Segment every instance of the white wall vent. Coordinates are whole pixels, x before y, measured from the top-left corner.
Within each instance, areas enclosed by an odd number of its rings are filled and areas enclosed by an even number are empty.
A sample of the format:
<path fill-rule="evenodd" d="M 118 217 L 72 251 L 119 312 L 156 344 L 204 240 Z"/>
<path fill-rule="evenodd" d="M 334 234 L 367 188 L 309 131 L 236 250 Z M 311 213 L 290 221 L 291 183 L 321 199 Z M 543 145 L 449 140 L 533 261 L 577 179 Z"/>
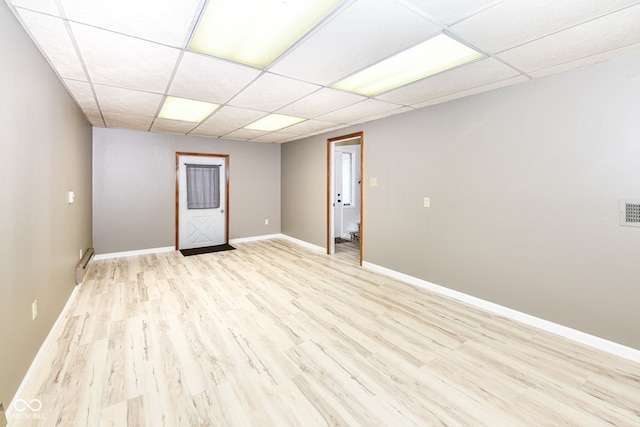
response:
<path fill-rule="evenodd" d="M 640 200 L 630 200 L 620 200 L 620 225 L 640 227 Z"/>

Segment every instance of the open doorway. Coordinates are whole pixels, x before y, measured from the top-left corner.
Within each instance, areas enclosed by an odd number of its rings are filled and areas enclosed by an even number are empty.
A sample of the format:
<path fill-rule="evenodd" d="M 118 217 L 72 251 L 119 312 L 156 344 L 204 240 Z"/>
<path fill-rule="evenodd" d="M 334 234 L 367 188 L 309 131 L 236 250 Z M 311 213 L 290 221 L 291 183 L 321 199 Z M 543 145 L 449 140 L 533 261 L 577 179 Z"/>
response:
<path fill-rule="evenodd" d="M 363 186 L 362 182 L 363 172 L 363 132 L 327 139 L 327 254 L 333 254 L 345 250 L 357 250 L 360 265 L 362 265 L 363 231 Z"/>

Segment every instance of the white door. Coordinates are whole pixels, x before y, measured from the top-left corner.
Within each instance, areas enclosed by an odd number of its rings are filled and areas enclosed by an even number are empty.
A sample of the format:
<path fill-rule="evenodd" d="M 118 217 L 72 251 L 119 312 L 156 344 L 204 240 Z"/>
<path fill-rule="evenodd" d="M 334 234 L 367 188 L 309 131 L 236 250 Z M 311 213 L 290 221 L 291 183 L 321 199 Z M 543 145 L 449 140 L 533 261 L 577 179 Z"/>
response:
<path fill-rule="evenodd" d="M 343 196 L 342 192 L 343 186 L 342 151 L 336 150 L 334 154 L 334 187 L 333 185 L 334 192 L 333 197 L 335 210 L 334 211 L 334 238 L 339 238 L 343 237 Z"/>
<path fill-rule="evenodd" d="M 205 155 L 178 155 L 178 162 L 179 197 L 178 216 L 178 249 L 187 249 L 220 245 L 228 242 L 226 225 L 227 219 L 226 204 L 227 196 L 226 191 L 227 173 L 226 157 Z"/>

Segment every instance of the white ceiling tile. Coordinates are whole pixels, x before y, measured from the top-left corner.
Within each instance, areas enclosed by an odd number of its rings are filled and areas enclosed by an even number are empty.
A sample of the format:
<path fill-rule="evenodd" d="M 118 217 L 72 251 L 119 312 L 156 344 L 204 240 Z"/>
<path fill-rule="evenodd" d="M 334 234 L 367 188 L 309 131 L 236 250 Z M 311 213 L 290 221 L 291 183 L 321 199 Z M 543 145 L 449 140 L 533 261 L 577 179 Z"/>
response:
<path fill-rule="evenodd" d="M 347 0 L 342 8 L 265 71 L 183 50 L 204 0 L 110 0 L 5 0 L 44 54 L 92 125 L 155 131 L 280 143 L 317 134 L 486 91 L 640 51 L 640 0 L 448 0 Z M 434 76 L 372 99 L 324 87 L 352 73 L 420 42 L 442 30 L 442 26 L 464 41 L 492 54 L 490 58 Z M 154 119 L 164 96 L 170 95 L 223 104 L 204 124 Z M 242 128 L 272 112 L 306 118 L 303 122 L 272 134 Z"/>
<path fill-rule="evenodd" d="M 229 102 L 230 105 L 243 108 L 264 111 L 273 111 L 301 98 L 319 89 L 320 86 L 315 85 L 284 77 L 269 73 L 265 73 Z"/>
<path fill-rule="evenodd" d="M 131 37 L 79 24 L 71 23 L 72 29 L 92 82 L 152 92 L 164 93 L 178 58 L 179 50 Z"/>
<path fill-rule="evenodd" d="M 229 106 L 224 106 L 215 112 L 208 120 L 204 122 L 197 128 L 190 133 L 194 135 L 220 137 L 243 127 L 265 116 L 268 113 L 258 111 L 242 109 Z"/>
<path fill-rule="evenodd" d="M 453 32 L 488 52 L 496 53 L 534 40 L 628 6 L 637 2 L 637 0 L 580 0 L 570 1 L 548 0 L 506 0 L 452 27 Z"/>
<path fill-rule="evenodd" d="M 61 16 L 55 0 L 13 0 L 6 2 L 12 4 L 17 7 L 21 7 L 55 16 Z"/>
<path fill-rule="evenodd" d="M 62 19 L 22 9 L 18 9 L 20 17 L 25 25 L 60 77 L 79 80 L 86 80 L 87 78 L 67 30 Z"/>
<path fill-rule="evenodd" d="M 414 83 L 378 96 L 377 99 L 407 105 L 413 105 L 422 103 L 426 101 L 462 91 L 478 86 L 505 79 L 520 74 L 515 70 L 492 58 L 482 60 L 441 73 L 424 79 Z"/>
<path fill-rule="evenodd" d="M 503 0 L 450 0 L 446 1 L 438 0 L 403 0 L 434 20 L 447 26 L 451 25 L 480 11 L 493 3 L 497 3 Z"/>
<path fill-rule="evenodd" d="M 163 96 L 159 94 L 138 91 L 109 86 L 95 84 L 94 87 L 99 104 L 102 111 L 117 112 L 125 114 L 148 116 L 153 116 L 157 113 L 162 102 Z"/>
<path fill-rule="evenodd" d="M 201 125 L 192 130 L 189 135 L 197 136 L 210 137 L 218 138 L 225 134 L 230 132 L 228 130 L 224 131 L 217 130 L 215 126 L 206 126 L 202 124 Z"/>
<path fill-rule="evenodd" d="M 152 117 L 122 114 L 120 113 L 104 112 L 103 115 L 106 125 L 111 128 L 120 128 L 127 129 L 148 131 L 153 121 Z"/>
<path fill-rule="evenodd" d="M 267 134 L 268 132 L 246 129 L 240 129 L 224 135 L 223 137 L 229 139 L 250 140 Z"/>
<path fill-rule="evenodd" d="M 300 123 L 286 128 L 287 132 L 298 136 L 317 132 L 326 130 L 331 129 L 337 126 L 337 123 L 323 121 L 313 120 L 307 120 Z"/>
<path fill-rule="evenodd" d="M 556 66 L 629 45 L 640 42 L 640 4 L 626 9 L 549 36 L 504 52 L 497 56 L 503 60 L 528 73 L 532 73 L 547 68 Z"/>
<path fill-rule="evenodd" d="M 187 122 L 183 121 L 166 119 L 160 118 L 156 118 L 152 126 L 151 131 L 176 133 L 183 134 L 188 133 L 199 125 L 198 123 Z"/>
<path fill-rule="evenodd" d="M 185 52 L 181 60 L 168 93 L 180 97 L 217 103 L 224 103 L 254 80 L 262 72 L 256 69 L 209 56 L 189 52 Z"/>
<path fill-rule="evenodd" d="M 182 47 L 186 41 L 195 18 L 200 8 L 200 0 L 111 0 L 107 1 L 73 0 L 60 0 L 65 16 L 72 21 L 81 22 L 93 26 L 176 47 Z"/>
<path fill-rule="evenodd" d="M 367 99 L 363 96 L 328 88 L 324 88 L 278 110 L 278 113 L 293 116 L 307 118 L 313 118 L 361 101 Z"/>
<path fill-rule="evenodd" d="M 63 81 L 69 91 L 78 104 L 82 109 L 98 110 L 94 95 L 90 84 L 84 81 L 70 80 L 65 79 Z"/>
<path fill-rule="evenodd" d="M 430 35 L 441 29 L 397 2 L 390 0 L 361 0 L 356 2 L 328 23 L 275 64 L 270 70 L 276 73 L 323 85 L 328 85 L 352 73 L 408 47 L 426 39 Z"/>
<path fill-rule="evenodd" d="M 419 104 L 414 105 L 415 108 L 419 108 L 439 104 L 464 97 L 512 85 L 524 82 L 530 80 L 530 79 L 522 75 L 517 76 L 480 86 L 475 87 L 470 89 L 458 92 L 438 98 L 435 98 Z"/>
<path fill-rule="evenodd" d="M 317 118 L 317 120 L 338 123 L 349 123 L 360 120 L 400 108 L 402 106 L 373 99 L 367 99 L 368 100 L 355 104 L 349 106 Z"/>
<path fill-rule="evenodd" d="M 632 54 L 640 53 L 640 43 L 636 43 L 619 48 L 611 50 L 595 55 L 564 63 L 559 65 L 546 68 L 530 73 L 533 78 L 537 78 L 559 73 L 567 71 L 576 68 L 591 65 Z"/>
<path fill-rule="evenodd" d="M 222 125 L 210 125 L 200 124 L 199 126 L 190 131 L 190 135 L 205 136 L 220 137 L 238 129 L 236 128 L 230 129 L 229 127 Z"/>
<path fill-rule="evenodd" d="M 274 143 L 280 143 L 285 142 L 299 138 L 299 135 L 290 134 L 279 132 L 276 132 L 264 135 L 252 139 L 251 141 L 259 142 Z"/>
<path fill-rule="evenodd" d="M 365 118 L 358 119 L 350 122 L 349 125 L 353 125 L 380 119 L 394 115 L 412 111 L 416 108 L 410 107 L 402 107 L 389 111 L 388 111 L 375 115 L 369 116 Z"/>
<path fill-rule="evenodd" d="M 267 115 L 265 112 L 238 108 L 229 106 L 224 106 L 215 112 L 208 120 L 203 123 L 203 126 L 214 127 L 222 131 L 226 129 L 225 134 L 236 129 L 241 128 Z"/>
<path fill-rule="evenodd" d="M 322 131 L 315 131 L 305 135 L 302 137 L 306 137 L 314 135 L 321 134 L 329 132 L 336 130 L 343 129 L 349 126 L 350 125 L 344 124 L 340 124 L 342 125 L 337 125 L 331 128 L 320 130 Z"/>
<path fill-rule="evenodd" d="M 100 111 L 96 110 L 88 109 L 83 110 L 83 111 L 89 121 L 93 126 L 102 127 L 106 127 L 105 123 L 104 122 Z"/>

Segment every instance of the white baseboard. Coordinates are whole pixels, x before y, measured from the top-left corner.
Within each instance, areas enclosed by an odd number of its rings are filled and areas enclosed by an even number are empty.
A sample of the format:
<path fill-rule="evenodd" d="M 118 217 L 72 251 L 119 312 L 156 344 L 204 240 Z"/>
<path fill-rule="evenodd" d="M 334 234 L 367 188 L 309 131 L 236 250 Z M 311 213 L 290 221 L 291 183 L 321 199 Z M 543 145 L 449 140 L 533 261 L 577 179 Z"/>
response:
<path fill-rule="evenodd" d="M 63 324 L 72 303 L 75 299 L 79 288 L 81 284 L 74 287 L 72 292 L 59 315 L 53 325 L 39 349 L 22 381 L 9 405 L 5 410 L 6 416 L 9 421 L 13 418 L 14 406 L 17 399 L 31 399 L 31 396 L 26 396 L 23 394 L 26 386 L 33 375 L 35 370 L 41 365 L 41 360 L 54 343 L 55 338 Z"/>
<path fill-rule="evenodd" d="M 232 239 L 228 240 L 230 244 L 241 243 L 256 241 L 274 239 L 278 238 L 282 238 L 284 236 L 281 234 L 272 234 L 268 235 L 264 235 L 248 237 Z"/>
<path fill-rule="evenodd" d="M 635 362 L 640 363 L 640 350 L 611 341 L 568 327 L 530 315 L 457 291 L 383 267 L 364 261 L 363 267 L 381 274 L 391 277 L 409 284 L 423 288 L 505 317 L 552 333 Z M 326 248 L 283 234 L 274 234 L 233 239 L 229 243 L 239 243 L 280 238 L 319 253 L 326 253 Z M 171 252 L 176 249 L 173 246 L 169 247 L 95 255 L 96 260 L 166 252 Z"/>
<path fill-rule="evenodd" d="M 435 284 L 383 267 L 367 262 L 363 262 L 363 267 L 367 269 L 390 277 L 412 285 L 420 287 L 505 317 L 572 340 L 640 364 L 640 350 L 626 346 L 530 315 Z M 32 362 L 9 406 L 5 408 L 6 417 L 10 420 L 13 412 L 16 399 L 21 399 L 25 388 L 43 356 L 53 343 L 56 336 L 81 285 L 76 285 Z M 235 243 L 281 238 L 316 252 L 327 253 L 325 248 L 282 234 L 274 234 L 230 240 Z M 161 248 L 96 255 L 93 259 L 106 259 L 138 255 L 168 252 L 172 252 L 176 249 L 172 246 Z"/>
<path fill-rule="evenodd" d="M 99 260 L 112 259 L 116 258 L 133 256 L 160 253 L 172 252 L 176 250 L 174 246 L 166 247 L 153 248 L 138 250 L 119 252 L 113 253 L 99 254 L 95 255 L 94 260 Z"/>
<path fill-rule="evenodd" d="M 229 244 L 241 243 L 264 240 L 275 239 L 284 239 L 296 244 L 307 248 L 316 252 L 326 253 L 326 248 L 312 244 L 280 233 L 274 234 L 246 237 L 242 238 L 230 239 Z M 116 258 L 150 254 L 172 252 L 176 250 L 174 246 L 162 247 L 145 249 L 102 254 L 96 254 L 93 259 L 98 260 L 112 259 Z"/>
<path fill-rule="evenodd" d="M 176 250 L 174 246 L 170 246 L 168 247 L 162 247 L 145 249 L 102 254 L 95 255 L 94 260 L 114 259 L 115 258 L 143 255 L 158 253 L 172 252 Z M 272 234 L 270 235 L 264 235 L 233 239 L 228 240 L 230 244 L 264 240 L 284 237 L 282 234 Z"/>
<path fill-rule="evenodd" d="M 640 363 L 640 350 L 617 343 L 530 315 L 478 298 L 392 270 L 367 262 L 363 262 L 363 267 L 367 269 L 393 278 L 412 285 L 420 287 L 502 316 L 537 328 L 572 340 L 577 342 L 635 362 Z"/>
<path fill-rule="evenodd" d="M 315 252 L 318 252 L 326 254 L 327 251 L 326 248 L 316 245 L 310 243 L 305 241 L 301 240 L 295 238 L 284 234 L 281 234 L 277 237 L 284 239 L 300 246 L 302 246 Z"/>

